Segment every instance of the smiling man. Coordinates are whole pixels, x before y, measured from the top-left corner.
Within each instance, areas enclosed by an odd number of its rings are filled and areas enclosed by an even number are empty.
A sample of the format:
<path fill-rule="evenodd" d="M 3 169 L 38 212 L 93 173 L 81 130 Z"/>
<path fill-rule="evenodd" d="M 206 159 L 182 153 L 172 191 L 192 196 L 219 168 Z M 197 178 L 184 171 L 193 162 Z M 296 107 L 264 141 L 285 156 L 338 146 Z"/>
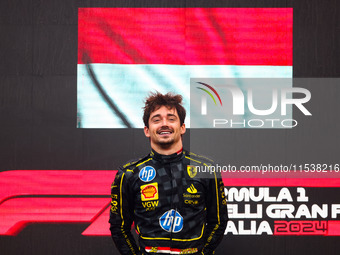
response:
<path fill-rule="evenodd" d="M 128 163 L 119 169 L 111 188 L 110 228 L 112 237 L 121 254 L 153 254 L 157 253 L 174 254 L 213 254 L 217 246 L 222 240 L 228 217 L 224 192 L 223 182 L 214 172 L 209 179 L 197 176 L 196 166 L 209 166 L 213 162 L 204 157 L 183 150 L 182 136 L 186 130 L 184 123 L 186 112 L 182 105 L 182 97 L 178 95 L 154 93 L 150 95 L 145 102 L 143 121 L 145 125 L 144 130 L 145 135 L 150 139 L 151 151 L 146 157 Z M 138 246 L 132 235 L 131 227 L 133 222 L 139 237 Z"/>

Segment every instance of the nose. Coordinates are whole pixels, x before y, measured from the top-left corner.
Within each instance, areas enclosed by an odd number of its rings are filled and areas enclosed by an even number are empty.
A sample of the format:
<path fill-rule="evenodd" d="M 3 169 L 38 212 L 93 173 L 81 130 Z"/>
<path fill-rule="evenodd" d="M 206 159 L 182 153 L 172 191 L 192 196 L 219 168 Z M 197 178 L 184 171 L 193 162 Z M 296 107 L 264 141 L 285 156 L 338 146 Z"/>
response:
<path fill-rule="evenodd" d="M 168 126 L 168 122 L 167 118 L 163 118 L 162 121 L 162 126 Z"/>

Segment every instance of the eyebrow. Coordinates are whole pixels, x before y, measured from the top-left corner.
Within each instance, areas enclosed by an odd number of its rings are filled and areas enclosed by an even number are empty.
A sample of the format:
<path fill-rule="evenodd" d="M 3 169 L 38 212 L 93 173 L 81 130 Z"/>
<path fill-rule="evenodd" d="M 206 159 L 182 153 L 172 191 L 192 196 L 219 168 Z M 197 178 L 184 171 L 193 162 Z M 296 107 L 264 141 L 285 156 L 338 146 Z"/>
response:
<path fill-rule="evenodd" d="M 168 112 L 167 117 L 173 117 L 177 118 L 178 117 L 174 114 L 171 114 L 169 113 Z M 157 114 L 153 116 L 152 115 L 151 119 L 162 116 L 159 114 Z"/>

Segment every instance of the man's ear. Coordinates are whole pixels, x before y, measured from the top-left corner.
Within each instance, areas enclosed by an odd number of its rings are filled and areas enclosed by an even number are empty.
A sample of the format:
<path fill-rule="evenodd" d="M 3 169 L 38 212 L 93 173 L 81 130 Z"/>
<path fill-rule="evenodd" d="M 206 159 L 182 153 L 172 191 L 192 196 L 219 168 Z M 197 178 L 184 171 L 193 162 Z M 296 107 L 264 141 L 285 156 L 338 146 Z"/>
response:
<path fill-rule="evenodd" d="M 181 135 L 182 135 L 186 132 L 186 128 L 184 122 L 181 127 Z"/>
<path fill-rule="evenodd" d="M 149 128 L 145 126 L 144 129 L 144 133 L 146 137 L 150 137 Z"/>

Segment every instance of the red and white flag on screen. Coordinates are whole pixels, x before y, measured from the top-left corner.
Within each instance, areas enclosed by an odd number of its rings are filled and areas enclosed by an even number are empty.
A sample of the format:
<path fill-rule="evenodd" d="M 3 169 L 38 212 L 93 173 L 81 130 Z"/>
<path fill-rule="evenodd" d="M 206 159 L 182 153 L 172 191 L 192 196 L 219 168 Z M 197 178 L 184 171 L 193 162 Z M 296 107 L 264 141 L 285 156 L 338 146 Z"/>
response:
<path fill-rule="evenodd" d="M 144 99 L 151 90 L 163 93 L 170 91 L 183 95 L 186 108 L 189 109 L 190 89 L 190 78 L 200 77 L 205 78 L 292 78 L 292 8 L 79 8 L 78 49 L 78 107 L 79 127 L 90 128 L 104 128 L 143 127 L 141 109 Z"/>

